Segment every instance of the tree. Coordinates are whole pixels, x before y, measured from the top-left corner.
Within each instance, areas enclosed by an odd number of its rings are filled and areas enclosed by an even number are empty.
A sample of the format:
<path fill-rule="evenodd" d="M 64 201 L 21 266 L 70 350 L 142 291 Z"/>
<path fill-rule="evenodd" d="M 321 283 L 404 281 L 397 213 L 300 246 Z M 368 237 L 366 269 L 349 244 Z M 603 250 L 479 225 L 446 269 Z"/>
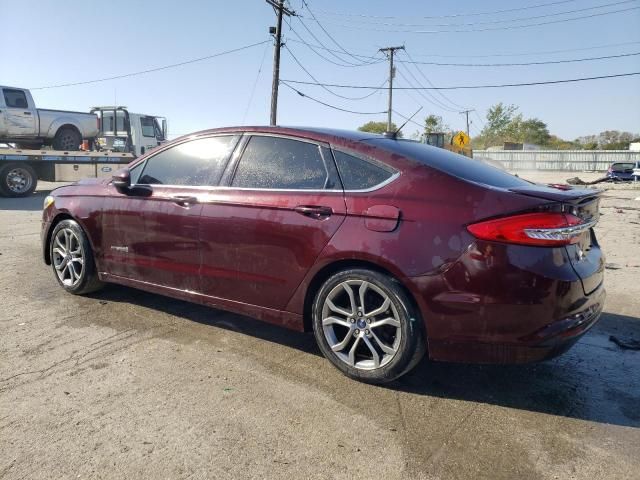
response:
<path fill-rule="evenodd" d="M 515 105 L 505 105 L 501 102 L 490 107 L 487 113 L 486 118 L 487 121 L 480 135 L 484 138 L 484 143 L 488 146 L 503 143 L 507 129 L 512 121 L 518 109 Z"/>
<path fill-rule="evenodd" d="M 359 131 L 382 134 L 387 131 L 387 122 L 375 121 L 370 121 L 357 128 Z M 392 122 L 391 126 L 394 131 L 398 130 L 396 124 Z M 398 132 L 398 137 L 403 138 L 402 131 Z"/>
<path fill-rule="evenodd" d="M 430 114 L 425 118 L 424 125 L 424 133 L 427 134 L 435 132 L 448 132 L 450 129 L 450 127 L 444 123 L 442 117 L 434 114 Z"/>
<path fill-rule="evenodd" d="M 547 125 L 539 119 L 533 118 L 525 120 L 521 114 L 517 114 L 511 121 L 504 130 L 505 140 L 517 143 L 525 143 L 546 146 L 551 138 Z"/>

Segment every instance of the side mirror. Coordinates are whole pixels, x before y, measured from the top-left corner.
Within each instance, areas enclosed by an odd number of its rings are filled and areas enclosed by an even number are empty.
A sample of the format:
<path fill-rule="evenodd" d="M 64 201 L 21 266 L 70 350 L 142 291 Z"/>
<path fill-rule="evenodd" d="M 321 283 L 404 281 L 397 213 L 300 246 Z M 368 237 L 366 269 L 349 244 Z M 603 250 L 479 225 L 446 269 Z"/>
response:
<path fill-rule="evenodd" d="M 112 177 L 112 184 L 119 192 L 124 193 L 129 190 L 131 186 L 131 182 L 130 171 L 126 168 L 117 171 Z"/>
<path fill-rule="evenodd" d="M 166 119 L 162 119 L 162 130 L 163 140 L 167 141 L 167 121 Z"/>

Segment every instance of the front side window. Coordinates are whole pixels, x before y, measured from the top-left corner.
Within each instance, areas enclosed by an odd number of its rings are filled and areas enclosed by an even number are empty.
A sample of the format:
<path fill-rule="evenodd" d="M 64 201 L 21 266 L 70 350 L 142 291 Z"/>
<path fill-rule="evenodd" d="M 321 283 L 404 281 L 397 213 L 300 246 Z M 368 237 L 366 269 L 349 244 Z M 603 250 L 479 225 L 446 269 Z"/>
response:
<path fill-rule="evenodd" d="M 3 92 L 6 106 L 10 108 L 28 108 L 27 100 L 24 91 L 12 89 L 3 89 Z"/>
<path fill-rule="evenodd" d="M 395 171 L 390 168 L 380 164 L 376 164 L 343 152 L 334 150 L 334 156 L 343 185 L 345 190 L 367 190 L 381 184 L 394 175 Z"/>
<path fill-rule="evenodd" d="M 233 181 L 231 186 L 244 188 L 313 190 L 330 189 L 335 187 L 330 170 L 326 165 L 319 146 L 315 144 L 286 138 L 263 136 L 252 136 L 239 162 Z"/>
<path fill-rule="evenodd" d="M 153 185 L 209 186 L 214 186 L 218 184 L 230 155 L 237 142 L 237 137 L 230 135 L 192 140 L 164 150 L 148 159 L 137 183 Z"/>

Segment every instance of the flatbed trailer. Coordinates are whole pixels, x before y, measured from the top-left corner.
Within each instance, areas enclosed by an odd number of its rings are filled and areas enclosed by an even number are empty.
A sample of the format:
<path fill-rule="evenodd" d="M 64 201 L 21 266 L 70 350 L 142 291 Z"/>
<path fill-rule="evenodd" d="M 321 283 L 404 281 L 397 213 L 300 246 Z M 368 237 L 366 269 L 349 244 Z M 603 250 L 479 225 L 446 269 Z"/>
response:
<path fill-rule="evenodd" d="M 130 163 L 136 157 L 131 153 L 79 151 L 34 150 L 0 148 L 0 196 L 20 197 L 32 194 L 36 187 L 38 180 L 57 182 L 72 182 L 83 178 L 111 176 L 114 172 Z"/>

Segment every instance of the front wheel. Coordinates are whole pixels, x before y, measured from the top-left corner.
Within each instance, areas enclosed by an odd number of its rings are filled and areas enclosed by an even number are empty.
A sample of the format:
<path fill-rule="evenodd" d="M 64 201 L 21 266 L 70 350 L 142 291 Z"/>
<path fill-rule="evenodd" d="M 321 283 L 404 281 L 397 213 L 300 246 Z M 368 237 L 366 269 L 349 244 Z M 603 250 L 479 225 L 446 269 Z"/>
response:
<path fill-rule="evenodd" d="M 78 295 L 89 293 L 100 289 L 103 285 L 98 277 L 91 247 L 86 235 L 78 223 L 70 219 L 59 222 L 55 227 L 52 233 L 49 248 L 52 268 L 58 282 L 67 292 Z"/>
<path fill-rule="evenodd" d="M 25 163 L 12 163 L 0 168 L 0 194 L 11 197 L 22 197 L 31 195 L 36 188 L 37 184 L 37 177 L 36 173 L 32 167 Z"/>
<path fill-rule="evenodd" d="M 420 316 L 409 297 L 395 279 L 381 273 L 366 269 L 348 269 L 335 274 L 324 283 L 316 295 L 312 310 L 314 334 L 322 353 L 336 367 L 349 377 L 369 383 L 386 383 L 394 380 L 406 373 L 418 363 L 425 351 Z"/>

